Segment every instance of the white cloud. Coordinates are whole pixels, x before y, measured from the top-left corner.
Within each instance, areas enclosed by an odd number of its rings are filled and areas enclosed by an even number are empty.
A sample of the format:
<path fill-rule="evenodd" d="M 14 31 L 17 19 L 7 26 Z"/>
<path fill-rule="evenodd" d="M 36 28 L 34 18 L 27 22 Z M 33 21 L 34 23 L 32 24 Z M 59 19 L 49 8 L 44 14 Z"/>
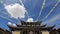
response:
<path fill-rule="evenodd" d="M 18 17 L 23 18 L 25 17 L 25 11 L 26 13 L 25 7 L 17 3 L 10 5 L 5 5 L 5 9 L 7 10 L 10 15 L 11 13 L 11 17 L 18 18 Z"/>
<path fill-rule="evenodd" d="M 8 25 L 12 25 L 12 23 L 10 22 L 8 22 Z"/>
<path fill-rule="evenodd" d="M 16 24 L 12 24 L 12 26 L 16 26 Z"/>
<path fill-rule="evenodd" d="M 34 21 L 33 18 L 28 18 L 27 22 L 33 22 Z"/>
<path fill-rule="evenodd" d="M 53 22 L 59 19 L 60 19 L 60 14 L 58 14 L 49 20 L 44 22 L 44 23 L 48 23 Z"/>

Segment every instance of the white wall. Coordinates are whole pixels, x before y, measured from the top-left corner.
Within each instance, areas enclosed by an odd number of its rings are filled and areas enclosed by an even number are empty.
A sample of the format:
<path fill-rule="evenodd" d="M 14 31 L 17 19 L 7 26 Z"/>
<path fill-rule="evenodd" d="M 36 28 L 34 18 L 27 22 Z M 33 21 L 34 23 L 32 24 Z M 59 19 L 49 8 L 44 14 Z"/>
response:
<path fill-rule="evenodd" d="M 20 31 L 13 31 L 13 34 L 20 34 Z"/>
<path fill-rule="evenodd" d="M 49 34 L 49 31 L 42 31 L 42 34 Z"/>

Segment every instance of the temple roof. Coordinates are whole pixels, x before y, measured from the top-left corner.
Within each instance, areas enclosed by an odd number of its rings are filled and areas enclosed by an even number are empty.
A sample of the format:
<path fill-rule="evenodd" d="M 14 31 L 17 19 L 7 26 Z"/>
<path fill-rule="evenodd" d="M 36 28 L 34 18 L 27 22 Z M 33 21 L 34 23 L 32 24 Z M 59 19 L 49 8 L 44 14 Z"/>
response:
<path fill-rule="evenodd" d="M 52 29 L 54 26 L 44 27 L 31 27 L 33 26 L 29 27 L 26 26 L 22 27 L 23 26 L 17 27 L 8 25 L 8 26 L 12 31 L 17 30 L 48 30 L 48 31 Z"/>

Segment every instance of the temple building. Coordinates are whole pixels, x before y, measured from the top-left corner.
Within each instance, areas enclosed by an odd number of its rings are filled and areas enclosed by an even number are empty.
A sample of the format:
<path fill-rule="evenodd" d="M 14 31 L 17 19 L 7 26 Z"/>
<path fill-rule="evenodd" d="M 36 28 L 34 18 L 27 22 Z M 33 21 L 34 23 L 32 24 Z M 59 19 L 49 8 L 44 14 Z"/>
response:
<path fill-rule="evenodd" d="M 41 21 L 33 22 L 26 22 L 22 20 L 21 21 L 21 25 L 17 24 L 16 25 L 16 26 L 7 25 L 10 29 L 12 33 L 13 34 L 50 34 L 51 29 L 52 30 L 55 25 L 47 27 L 45 23 L 43 26 Z"/>

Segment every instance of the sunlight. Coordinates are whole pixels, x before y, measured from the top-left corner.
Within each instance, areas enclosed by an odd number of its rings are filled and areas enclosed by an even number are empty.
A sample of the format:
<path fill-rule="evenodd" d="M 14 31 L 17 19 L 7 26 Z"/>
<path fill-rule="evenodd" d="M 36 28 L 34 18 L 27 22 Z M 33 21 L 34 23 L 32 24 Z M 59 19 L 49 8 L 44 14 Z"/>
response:
<path fill-rule="evenodd" d="M 6 17 L 0 15 L 1 18 L 8 20 L 12 22 L 12 20 Z"/>
<path fill-rule="evenodd" d="M 58 1 L 54 6 L 45 17 L 45 18 L 41 20 L 45 20 L 47 17 L 48 19 L 48 17 L 58 5 L 59 3 Z"/>
<path fill-rule="evenodd" d="M 0 12 L 0 13 L 4 14 L 8 14 L 5 12 Z M 0 11 L 1 11 L 5 10 L 3 9 L 1 10 Z"/>
<path fill-rule="evenodd" d="M 41 15 L 42 11 L 44 8 L 46 1 L 47 0 L 44 0 L 40 11 L 36 21 L 38 20 Z"/>
<path fill-rule="evenodd" d="M 58 14 L 56 15 L 50 19 L 42 23 L 51 23 L 59 19 L 60 19 L 60 14 Z"/>
<path fill-rule="evenodd" d="M 23 0 L 17 0 L 22 4 L 20 5 L 24 6 L 23 2 L 21 1 Z"/>
<path fill-rule="evenodd" d="M 60 3 L 60 0 L 58 0 L 59 1 Z"/>

